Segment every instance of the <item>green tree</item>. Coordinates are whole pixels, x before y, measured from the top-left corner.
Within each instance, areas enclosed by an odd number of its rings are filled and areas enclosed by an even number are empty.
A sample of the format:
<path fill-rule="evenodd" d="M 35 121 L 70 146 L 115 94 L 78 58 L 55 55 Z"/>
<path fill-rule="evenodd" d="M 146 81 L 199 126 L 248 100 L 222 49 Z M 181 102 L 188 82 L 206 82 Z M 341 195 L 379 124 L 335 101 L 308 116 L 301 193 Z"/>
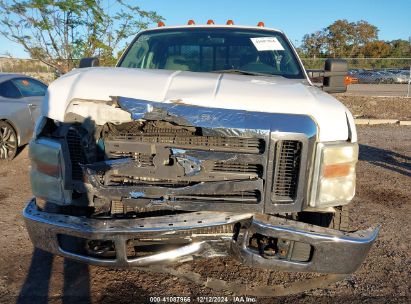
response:
<path fill-rule="evenodd" d="M 321 57 L 322 54 L 324 50 L 324 47 L 326 43 L 326 38 L 323 31 L 316 31 L 316 32 L 309 34 L 304 35 L 301 48 L 305 54 L 306 56 L 315 58 L 317 57 Z"/>
<path fill-rule="evenodd" d="M 410 58 L 411 56 L 411 42 L 405 40 L 399 39 L 390 42 L 391 48 L 391 50 L 390 57 L 399 58 Z"/>
<path fill-rule="evenodd" d="M 356 22 L 349 22 L 345 20 L 338 20 L 322 30 L 304 36 L 301 48 L 303 49 L 308 56 L 322 55 L 334 57 L 352 57 L 361 56 L 361 52 L 364 45 L 378 39 L 378 28 L 363 20 Z"/>
<path fill-rule="evenodd" d="M 361 50 L 366 44 L 378 40 L 378 29 L 376 26 L 372 25 L 365 21 L 362 20 L 352 24 L 354 28 L 354 33 L 352 42 L 351 47 L 347 56 L 352 57 L 361 55 Z"/>
<path fill-rule="evenodd" d="M 379 41 L 374 41 L 366 43 L 362 51 L 365 57 L 376 58 L 382 58 L 387 57 L 389 56 L 391 52 L 391 48 L 390 44 L 389 44 L 384 41 L 378 40 Z"/>
<path fill-rule="evenodd" d="M 348 22 L 347 20 L 337 20 L 332 24 L 327 27 L 324 31 L 326 38 L 327 49 L 329 54 L 334 57 L 345 57 L 348 52 L 349 47 L 353 41 L 353 37 L 355 32 L 353 24 Z"/>
<path fill-rule="evenodd" d="M 32 58 L 39 60 L 63 73 L 70 71 L 77 63 L 77 59 L 82 57 L 99 56 L 102 65 L 112 65 L 115 61 L 119 50 L 124 47 L 125 39 L 136 34 L 140 30 L 145 28 L 151 23 L 163 20 L 156 12 L 142 10 L 137 6 L 128 4 L 121 0 L 110 2 L 99 0 L 16 0 L 0 0 L 0 33 L 8 39 L 21 45 Z"/>
<path fill-rule="evenodd" d="M 351 57 L 358 56 L 361 51 L 361 48 L 367 43 L 374 41 L 378 38 L 378 29 L 376 26 L 372 25 L 367 22 L 362 20 L 357 22 L 349 22 L 346 20 L 337 20 L 325 29 L 325 31 L 327 38 L 327 48 L 330 55 L 334 57 Z"/>

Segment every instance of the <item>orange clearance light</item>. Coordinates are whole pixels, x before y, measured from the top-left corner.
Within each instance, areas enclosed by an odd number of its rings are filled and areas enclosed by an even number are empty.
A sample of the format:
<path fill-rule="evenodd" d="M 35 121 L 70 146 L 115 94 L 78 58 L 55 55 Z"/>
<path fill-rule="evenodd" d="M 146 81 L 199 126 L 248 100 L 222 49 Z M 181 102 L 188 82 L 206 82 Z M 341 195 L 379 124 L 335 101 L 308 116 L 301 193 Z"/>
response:
<path fill-rule="evenodd" d="M 229 19 L 231 20 L 227 20 L 226 24 L 229 25 L 234 25 L 234 24 L 233 20 Z"/>
<path fill-rule="evenodd" d="M 195 21 L 191 19 L 190 19 L 187 24 L 190 25 L 195 25 Z"/>
<path fill-rule="evenodd" d="M 165 25 L 165 23 L 161 21 L 159 22 L 158 23 L 158 27 L 164 27 Z"/>
<path fill-rule="evenodd" d="M 213 20 L 211 19 L 210 18 L 207 22 L 207 25 L 214 25 L 215 24 Z"/>
<path fill-rule="evenodd" d="M 258 22 L 257 26 L 260 27 L 264 27 L 265 26 L 264 22 L 260 21 L 261 22 Z"/>

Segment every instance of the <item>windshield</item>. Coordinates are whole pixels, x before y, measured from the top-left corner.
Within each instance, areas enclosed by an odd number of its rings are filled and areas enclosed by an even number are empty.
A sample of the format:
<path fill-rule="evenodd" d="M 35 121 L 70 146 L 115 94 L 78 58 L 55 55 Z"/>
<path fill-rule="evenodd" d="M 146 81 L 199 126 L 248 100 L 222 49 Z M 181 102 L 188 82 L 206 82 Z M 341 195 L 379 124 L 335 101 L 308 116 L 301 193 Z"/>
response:
<path fill-rule="evenodd" d="M 304 75 L 294 53 L 281 32 L 229 28 L 185 28 L 181 29 L 156 30 L 144 32 L 135 39 L 119 63 L 119 67 L 150 69 L 178 70 L 197 72 L 229 72 L 260 75 L 278 75 L 290 78 L 304 78 Z"/>

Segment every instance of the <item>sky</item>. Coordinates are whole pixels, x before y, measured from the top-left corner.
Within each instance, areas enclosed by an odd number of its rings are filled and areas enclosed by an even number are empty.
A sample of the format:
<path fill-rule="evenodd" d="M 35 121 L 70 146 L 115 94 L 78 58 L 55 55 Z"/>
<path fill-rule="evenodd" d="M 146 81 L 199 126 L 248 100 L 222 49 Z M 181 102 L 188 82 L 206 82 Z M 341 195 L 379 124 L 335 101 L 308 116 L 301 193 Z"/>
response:
<path fill-rule="evenodd" d="M 344 0 L 340 1 L 298 0 L 279 1 L 275 0 L 200 0 L 124 0 L 127 2 L 139 5 L 142 10 L 153 10 L 165 18 L 166 25 L 177 25 L 186 24 L 188 19 L 194 19 L 197 24 L 205 24 L 208 19 L 213 19 L 216 24 L 225 24 L 226 20 L 231 19 L 238 25 L 255 25 L 260 21 L 264 22 L 265 26 L 283 30 L 296 46 L 300 45 L 303 34 L 311 33 L 327 26 L 339 19 L 346 19 L 350 21 L 365 20 L 379 28 L 379 39 L 386 40 L 403 39 L 408 40 L 411 36 L 411 0 Z M 9 53 L 14 57 L 29 58 L 21 47 L 0 36 L 0 56 Z M 114 0 L 104 0 L 110 2 Z"/>

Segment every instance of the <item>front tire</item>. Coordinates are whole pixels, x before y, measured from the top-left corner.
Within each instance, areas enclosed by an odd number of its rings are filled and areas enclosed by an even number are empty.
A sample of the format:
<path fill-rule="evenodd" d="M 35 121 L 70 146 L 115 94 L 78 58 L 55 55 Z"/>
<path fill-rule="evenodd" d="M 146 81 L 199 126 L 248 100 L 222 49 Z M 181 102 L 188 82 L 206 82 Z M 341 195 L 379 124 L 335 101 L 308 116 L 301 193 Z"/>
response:
<path fill-rule="evenodd" d="M 8 160 L 12 160 L 16 155 L 18 146 L 17 135 L 16 131 L 14 129 L 8 122 L 4 121 L 0 121 L 0 160 L 6 161 Z"/>

